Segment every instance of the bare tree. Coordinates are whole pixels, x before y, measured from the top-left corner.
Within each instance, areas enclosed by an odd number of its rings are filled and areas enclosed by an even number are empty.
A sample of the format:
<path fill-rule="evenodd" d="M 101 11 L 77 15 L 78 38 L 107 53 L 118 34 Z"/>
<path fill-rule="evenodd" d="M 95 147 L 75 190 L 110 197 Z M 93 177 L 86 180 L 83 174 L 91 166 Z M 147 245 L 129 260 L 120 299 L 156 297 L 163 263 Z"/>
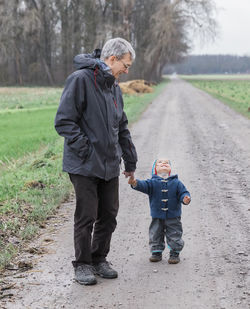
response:
<path fill-rule="evenodd" d="M 203 37 L 214 37 L 216 26 L 214 15 L 215 6 L 213 0 L 83 0 L 0 0 L 0 82 L 16 84 L 30 83 L 47 84 L 62 83 L 67 75 L 72 71 L 72 60 L 75 55 L 82 52 L 86 53 L 90 52 L 95 48 L 101 48 L 107 39 L 119 36 L 129 40 L 135 48 L 137 56 L 135 62 L 127 78 L 143 78 L 149 80 L 159 81 L 165 64 L 178 61 L 186 55 L 192 42 L 190 33 L 197 33 Z"/>
<path fill-rule="evenodd" d="M 22 32 L 19 27 L 19 25 L 21 22 L 21 18 L 19 10 L 19 0 L 16 0 L 11 3 L 6 0 L 3 0 L 0 4 L 0 28 L 1 26 L 0 36 L 1 60 L 8 67 L 10 72 L 14 78 L 11 78 L 11 82 L 23 84 L 23 75 L 21 65 L 21 52 Z M 13 18 L 9 18 L 10 15 Z"/>
<path fill-rule="evenodd" d="M 50 85 L 54 85 L 54 81 L 52 65 L 52 43 L 55 36 L 54 33 L 54 27 L 57 23 L 58 19 L 53 6 L 53 1 L 49 0 L 48 1 L 38 0 L 25 0 L 26 6 L 26 22 L 25 22 L 27 30 L 25 32 L 25 37 L 29 47 L 29 51 L 26 52 L 29 54 L 33 51 L 33 60 L 34 58 L 33 66 L 31 66 L 30 75 L 34 69 L 39 71 L 47 77 L 47 81 Z"/>
<path fill-rule="evenodd" d="M 192 31 L 201 35 L 208 34 L 211 38 L 215 33 L 216 24 L 213 15 L 214 5 L 212 0 L 158 0 L 152 1 L 138 0 L 136 2 L 138 7 L 135 11 L 135 23 L 136 51 L 140 58 L 140 63 L 138 59 L 131 75 L 134 77 L 142 77 L 149 80 L 159 81 L 161 77 L 163 67 L 166 63 L 177 62 L 188 52 L 190 45 L 190 34 Z M 138 19 L 138 13 L 143 9 L 143 15 Z M 201 22 L 203 22 L 201 27 Z"/>

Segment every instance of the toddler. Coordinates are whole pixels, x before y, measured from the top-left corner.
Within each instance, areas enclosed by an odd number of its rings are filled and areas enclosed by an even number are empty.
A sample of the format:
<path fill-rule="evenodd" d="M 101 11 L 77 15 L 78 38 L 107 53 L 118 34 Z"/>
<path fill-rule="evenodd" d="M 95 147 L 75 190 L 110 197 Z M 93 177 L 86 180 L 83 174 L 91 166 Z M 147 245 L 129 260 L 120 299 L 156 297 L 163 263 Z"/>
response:
<path fill-rule="evenodd" d="M 182 232 L 183 234 L 181 219 L 181 204 L 189 204 L 191 200 L 190 194 L 185 187 L 182 182 L 178 179 L 178 175 L 171 175 L 171 165 L 169 159 L 158 159 L 154 161 L 152 172 L 152 178 L 147 180 L 134 179 L 134 177 L 129 178 L 128 182 L 132 187 L 134 189 L 140 191 L 149 195 L 149 199 L 152 219 L 149 229 L 149 242 L 151 254 L 150 261 L 153 262 L 157 262 L 162 260 L 162 253 L 165 248 L 165 242 L 164 238 L 166 237 L 166 241 L 170 250 L 170 255 L 168 261 L 169 264 L 176 264 L 180 262 L 179 253 L 183 249 L 184 243 L 182 239 Z"/>

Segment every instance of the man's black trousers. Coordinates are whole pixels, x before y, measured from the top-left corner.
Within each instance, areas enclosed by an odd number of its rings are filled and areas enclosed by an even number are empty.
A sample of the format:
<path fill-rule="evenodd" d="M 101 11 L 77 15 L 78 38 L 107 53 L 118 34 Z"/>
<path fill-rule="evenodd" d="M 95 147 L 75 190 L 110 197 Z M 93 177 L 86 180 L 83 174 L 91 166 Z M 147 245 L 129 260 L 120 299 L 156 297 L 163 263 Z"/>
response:
<path fill-rule="evenodd" d="M 111 237 L 117 223 L 116 218 L 119 206 L 119 183 L 118 176 L 108 181 L 94 177 L 86 177 L 81 175 L 69 174 L 70 178 L 75 190 L 76 200 L 76 207 L 74 217 L 74 234 L 75 260 L 72 265 L 75 267 L 82 264 L 98 263 L 104 261 L 110 249 Z"/>

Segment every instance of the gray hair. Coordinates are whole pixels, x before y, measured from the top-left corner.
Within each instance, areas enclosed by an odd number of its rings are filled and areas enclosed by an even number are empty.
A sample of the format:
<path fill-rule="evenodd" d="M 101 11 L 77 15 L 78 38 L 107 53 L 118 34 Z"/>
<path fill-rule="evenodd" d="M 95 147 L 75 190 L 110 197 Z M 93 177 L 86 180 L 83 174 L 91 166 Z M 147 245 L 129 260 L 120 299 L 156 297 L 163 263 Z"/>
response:
<path fill-rule="evenodd" d="M 130 53 L 132 62 L 135 58 L 135 52 L 133 48 L 129 42 L 122 38 L 115 38 L 107 41 L 103 46 L 100 58 L 103 61 L 109 57 L 112 56 L 116 56 L 119 60 L 123 58 L 124 54 Z"/>

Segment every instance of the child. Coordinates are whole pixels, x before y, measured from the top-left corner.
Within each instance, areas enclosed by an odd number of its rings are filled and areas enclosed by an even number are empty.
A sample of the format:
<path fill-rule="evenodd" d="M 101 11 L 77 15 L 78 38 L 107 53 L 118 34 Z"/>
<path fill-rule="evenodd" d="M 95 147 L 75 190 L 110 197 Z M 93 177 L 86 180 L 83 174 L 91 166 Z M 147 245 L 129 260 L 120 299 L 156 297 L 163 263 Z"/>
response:
<path fill-rule="evenodd" d="M 177 175 L 170 176 L 171 172 L 171 168 L 170 161 L 166 159 L 156 159 L 153 165 L 152 172 L 152 178 L 147 180 L 139 180 L 132 177 L 129 178 L 128 182 L 132 187 L 134 189 L 140 191 L 149 195 L 150 206 L 151 210 L 152 221 L 149 228 L 149 241 L 150 249 L 152 254 L 149 260 L 152 262 L 157 262 L 162 260 L 162 253 L 165 248 L 164 236 L 166 236 L 166 240 L 170 250 L 170 256 L 168 260 L 168 264 L 176 264 L 180 262 L 179 253 L 183 249 L 184 243 L 182 239 L 181 207 L 181 203 L 188 205 L 191 200 L 190 194 L 180 180 L 179 181 Z"/>

